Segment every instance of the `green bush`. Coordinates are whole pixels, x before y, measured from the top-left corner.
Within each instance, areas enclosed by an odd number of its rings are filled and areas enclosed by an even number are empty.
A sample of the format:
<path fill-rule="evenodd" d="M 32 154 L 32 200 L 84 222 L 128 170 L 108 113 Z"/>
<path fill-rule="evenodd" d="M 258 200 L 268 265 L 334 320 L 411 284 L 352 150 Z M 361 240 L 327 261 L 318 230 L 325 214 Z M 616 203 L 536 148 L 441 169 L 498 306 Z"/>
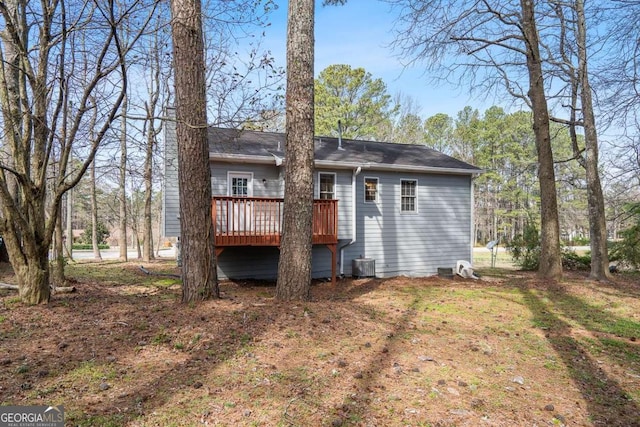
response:
<path fill-rule="evenodd" d="M 94 245 L 90 244 L 85 244 L 81 243 L 79 244 L 73 244 L 72 249 L 75 250 L 92 250 Z M 99 249 L 108 249 L 111 247 L 107 244 L 100 244 L 98 245 Z"/>
<path fill-rule="evenodd" d="M 522 235 L 516 235 L 506 246 L 506 248 L 511 255 L 515 264 L 524 270 L 538 270 L 540 254 L 540 236 L 536 225 L 532 223 L 526 224 Z"/>
<path fill-rule="evenodd" d="M 591 254 L 592 253 L 588 252 L 583 255 L 578 254 L 572 250 L 564 249 L 562 251 L 562 265 L 564 269 L 571 270 L 587 270 L 591 268 Z"/>
<path fill-rule="evenodd" d="M 540 235 L 537 227 L 533 224 L 526 224 L 523 235 L 518 235 L 510 242 L 506 246 L 507 250 L 510 252 L 515 264 L 524 270 L 534 271 L 538 269 L 540 256 Z M 579 255 L 574 251 L 563 248 L 562 253 L 562 264 L 564 269 L 571 270 L 583 270 L 590 269 L 591 263 L 591 256 L 589 252 L 584 255 Z"/>
<path fill-rule="evenodd" d="M 630 266 L 637 270 L 640 269 L 640 203 L 626 206 L 626 212 L 636 221 L 633 225 L 621 232 L 621 240 L 611 244 L 610 256 L 610 260 L 618 262 L 622 264 Z"/>
<path fill-rule="evenodd" d="M 590 239 L 586 237 L 576 237 L 571 240 L 567 241 L 566 244 L 568 246 L 588 246 L 590 243 Z"/>
<path fill-rule="evenodd" d="M 97 226 L 97 238 L 98 244 L 106 244 L 106 239 L 110 237 L 110 233 L 108 229 L 104 223 L 98 221 Z M 92 227 L 90 223 L 79 237 L 78 242 L 81 244 L 86 244 L 91 245 L 92 241 Z"/>

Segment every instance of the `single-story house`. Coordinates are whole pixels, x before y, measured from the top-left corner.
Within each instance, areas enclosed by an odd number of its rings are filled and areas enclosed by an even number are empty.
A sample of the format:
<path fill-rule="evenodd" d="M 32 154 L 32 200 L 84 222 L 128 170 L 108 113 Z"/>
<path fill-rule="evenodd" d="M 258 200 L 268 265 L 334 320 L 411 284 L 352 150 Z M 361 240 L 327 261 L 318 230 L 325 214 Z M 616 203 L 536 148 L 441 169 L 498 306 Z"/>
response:
<path fill-rule="evenodd" d="M 315 141 L 313 278 L 326 278 L 336 274 L 351 276 L 427 276 L 436 274 L 439 267 L 454 268 L 457 260 L 472 260 L 473 210 L 473 178 L 482 171 L 476 167 L 425 146 L 356 140 L 316 136 Z M 285 134 L 268 132 L 210 127 L 208 131 L 212 194 L 212 210 L 215 224 L 219 277 L 237 279 L 274 279 L 277 274 L 284 188 Z M 180 223 L 175 123 L 169 120 L 165 127 L 165 157 L 163 213 L 164 233 L 165 237 L 180 237 Z"/>

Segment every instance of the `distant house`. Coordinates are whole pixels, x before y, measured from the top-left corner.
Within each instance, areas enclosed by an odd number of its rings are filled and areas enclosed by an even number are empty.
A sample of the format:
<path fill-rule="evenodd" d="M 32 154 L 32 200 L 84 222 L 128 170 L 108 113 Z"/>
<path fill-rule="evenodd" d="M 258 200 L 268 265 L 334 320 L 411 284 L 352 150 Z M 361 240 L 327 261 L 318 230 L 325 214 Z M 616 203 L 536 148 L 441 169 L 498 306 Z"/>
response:
<path fill-rule="evenodd" d="M 315 137 L 313 273 L 314 278 L 327 278 L 333 274 L 386 277 L 402 275 L 415 276 L 435 275 L 439 267 L 454 267 L 457 260 L 472 260 L 473 177 L 482 172 L 478 168 L 424 146 Z M 212 209 L 215 224 L 219 277 L 238 279 L 274 279 L 277 274 L 284 188 L 285 134 L 210 127 L 209 132 L 209 158 L 211 167 Z M 168 237 L 180 235 L 175 123 L 167 122 L 165 132 L 164 234 Z"/>

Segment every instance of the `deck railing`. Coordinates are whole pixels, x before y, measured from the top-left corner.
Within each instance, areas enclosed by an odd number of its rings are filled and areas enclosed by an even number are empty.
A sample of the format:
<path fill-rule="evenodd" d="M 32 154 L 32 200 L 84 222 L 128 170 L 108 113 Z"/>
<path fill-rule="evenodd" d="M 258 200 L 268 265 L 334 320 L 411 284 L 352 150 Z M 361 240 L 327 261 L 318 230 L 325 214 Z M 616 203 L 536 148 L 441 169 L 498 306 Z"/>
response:
<path fill-rule="evenodd" d="M 212 201 L 212 213 L 215 229 L 215 243 L 216 247 L 239 246 L 279 246 L 282 228 L 284 202 L 282 198 L 234 197 L 214 197 Z M 313 204 L 313 244 L 320 244 L 335 245 L 337 241 L 337 200 L 322 200 L 316 199 Z"/>

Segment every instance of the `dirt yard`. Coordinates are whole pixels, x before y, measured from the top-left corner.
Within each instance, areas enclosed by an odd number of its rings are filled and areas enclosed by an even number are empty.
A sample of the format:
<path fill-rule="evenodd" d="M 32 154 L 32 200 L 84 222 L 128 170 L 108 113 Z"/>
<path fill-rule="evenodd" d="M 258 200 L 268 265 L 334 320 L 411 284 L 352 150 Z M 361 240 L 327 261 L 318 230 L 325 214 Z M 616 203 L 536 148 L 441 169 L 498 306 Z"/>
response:
<path fill-rule="evenodd" d="M 584 274 L 570 273 L 561 284 L 540 283 L 533 275 L 507 270 L 480 271 L 482 279 L 413 278 L 342 280 L 336 285 L 315 283 L 312 302 L 288 304 L 275 302 L 273 283 L 222 283 L 223 299 L 195 305 L 181 305 L 179 285 L 171 277 L 146 275 L 133 263 L 102 262 L 68 266 L 77 293 L 54 295 L 49 306 L 25 307 L 12 291 L 0 291 L 0 405 L 64 405 L 68 426 L 614 426 L 640 426 L 640 282 L 637 276 L 616 276 L 615 283 L 589 283 Z M 150 271 L 176 273 L 171 261 L 145 264 Z M 13 282 L 10 267 L 1 264 L 0 282 Z"/>

